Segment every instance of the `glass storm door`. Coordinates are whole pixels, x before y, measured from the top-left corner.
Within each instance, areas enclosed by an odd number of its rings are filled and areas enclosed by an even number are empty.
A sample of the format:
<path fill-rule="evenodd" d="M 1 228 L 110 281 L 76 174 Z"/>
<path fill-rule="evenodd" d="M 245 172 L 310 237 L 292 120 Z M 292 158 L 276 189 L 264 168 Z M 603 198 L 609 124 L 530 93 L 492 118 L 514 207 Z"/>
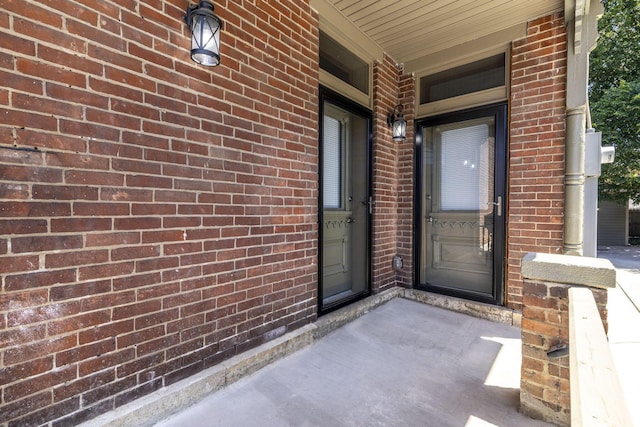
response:
<path fill-rule="evenodd" d="M 369 225 L 369 158 L 368 154 L 370 121 L 368 117 L 341 105 L 325 100 L 323 104 L 321 135 L 321 251 L 320 310 L 325 311 L 368 293 L 368 278 L 369 252 L 368 247 Z"/>
<path fill-rule="evenodd" d="M 504 106 L 445 117 L 425 122 L 420 130 L 422 138 L 419 144 L 421 177 L 420 266 L 419 278 L 421 286 L 432 290 L 482 301 L 502 304 L 505 209 L 504 187 L 506 168 L 505 160 L 506 132 L 504 117 Z"/>

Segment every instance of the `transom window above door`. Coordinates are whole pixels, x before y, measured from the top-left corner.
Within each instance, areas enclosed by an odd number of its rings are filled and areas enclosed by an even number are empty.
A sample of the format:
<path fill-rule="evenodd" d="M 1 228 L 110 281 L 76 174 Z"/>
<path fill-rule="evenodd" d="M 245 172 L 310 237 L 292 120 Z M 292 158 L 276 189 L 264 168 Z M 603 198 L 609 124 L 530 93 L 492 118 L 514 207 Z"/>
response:
<path fill-rule="evenodd" d="M 335 40 L 322 31 L 320 31 L 319 44 L 319 50 L 320 68 L 324 70 L 363 93 L 369 95 L 369 73 L 370 75 L 369 64 L 354 54 Z"/>
<path fill-rule="evenodd" d="M 343 38 L 338 35 L 334 39 L 334 33 L 330 33 L 320 30 L 319 43 L 319 80 L 322 85 L 367 108 L 372 106 L 372 58 L 367 60 L 368 56 L 362 56 L 360 52 L 351 45 L 345 45 Z"/>
<path fill-rule="evenodd" d="M 506 81 L 505 70 L 505 53 L 496 55 L 433 74 L 427 75 L 420 79 L 420 104 L 429 103 L 498 87 L 504 86 Z"/>
<path fill-rule="evenodd" d="M 418 104 L 416 113 L 417 117 L 424 117 L 486 105 L 493 103 L 506 101 L 508 95 L 509 73 L 508 65 L 509 51 L 505 48 L 496 48 L 491 54 L 452 61 L 450 64 L 438 66 L 417 73 L 417 86 Z"/>

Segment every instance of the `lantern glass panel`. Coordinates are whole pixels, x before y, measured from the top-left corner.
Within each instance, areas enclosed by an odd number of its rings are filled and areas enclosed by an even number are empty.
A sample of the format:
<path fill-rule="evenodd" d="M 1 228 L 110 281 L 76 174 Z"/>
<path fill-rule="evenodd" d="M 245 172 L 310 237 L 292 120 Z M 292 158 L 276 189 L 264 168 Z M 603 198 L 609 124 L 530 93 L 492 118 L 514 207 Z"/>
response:
<path fill-rule="evenodd" d="M 195 15 L 192 26 L 192 59 L 198 63 L 208 66 L 214 66 L 219 64 L 220 23 L 214 18 L 204 15 Z"/>
<path fill-rule="evenodd" d="M 393 123 L 392 129 L 393 139 L 396 140 L 404 140 L 406 136 L 406 120 L 403 118 L 396 118 Z"/>

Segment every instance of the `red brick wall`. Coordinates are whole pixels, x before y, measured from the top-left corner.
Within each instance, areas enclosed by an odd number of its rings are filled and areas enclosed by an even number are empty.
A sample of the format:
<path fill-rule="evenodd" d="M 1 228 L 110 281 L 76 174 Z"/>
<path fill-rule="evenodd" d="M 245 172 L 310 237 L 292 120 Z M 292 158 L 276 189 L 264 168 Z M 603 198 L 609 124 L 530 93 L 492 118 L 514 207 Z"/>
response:
<path fill-rule="evenodd" d="M 507 295 L 507 306 L 518 310 L 522 309 L 522 280 L 520 275 L 521 259 L 527 252 L 562 253 L 563 239 L 565 118 L 566 70 L 567 45 L 563 13 L 557 14 L 529 22 L 526 38 L 514 42 L 512 46 L 511 69 L 510 129 L 508 188 Z"/>
<path fill-rule="evenodd" d="M 216 11 L 224 22 L 221 66 L 211 69 L 198 66 L 189 59 L 190 40 L 182 20 L 186 0 L 58 0 L 54 2 L 5 0 L 0 15 L 0 404 L 0 425 L 38 425 L 55 419 L 68 426 L 103 413 L 315 319 L 317 300 L 317 227 L 318 19 L 307 1 L 215 1 Z"/>
<path fill-rule="evenodd" d="M 407 122 L 407 137 L 405 141 L 398 144 L 399 153 L 398 170 L 398 185 L 399 189 L 398 208 L 398 241 L 397 254 L 403 258 L 403 270 L 398 273 L 397 284 L 406 287 L 413 287 L 413 268 L 414 262 L 413 257 L 414 183 L 414 173 L 415 127 L 414 123 L 415 113 L 415 87 L 416 81 L 413 74 L 402 74 L 399 80 L 400 102 L 404 107 L 404 115 Z"/>
<path fill-rule="evenodd" d="M 392 259 L 398 253 L 399 245 L 403 244 L 403 239 L 399 236 L 400 228 L 399 208 L 400 196 L 399 166 L 400 154 L 407 142 L 399 143 L 392 139 L 391 130 L 387 123 L 387 117 L 398 103 L 405 100 L 399 90 L 400 71 L 391 57 L 385 56 L 382 61 L 374 63 L 373 78 L 374 129 L 373 164 L 373 189 L 375 206 L 373 221 L 373 250 L 372 287 L 374 293 L 396 285 L 396 273 L 392 267 Z"/>

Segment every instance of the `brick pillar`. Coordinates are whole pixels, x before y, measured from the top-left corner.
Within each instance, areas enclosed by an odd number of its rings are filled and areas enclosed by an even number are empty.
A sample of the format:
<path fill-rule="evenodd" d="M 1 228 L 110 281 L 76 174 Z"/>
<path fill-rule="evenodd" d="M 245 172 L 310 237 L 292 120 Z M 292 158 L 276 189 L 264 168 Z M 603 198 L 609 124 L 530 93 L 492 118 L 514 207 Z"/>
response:
<path fill-rule="evenodd" d="M 567 68 L 567 38 L 564 13 L 558 13 L 528 22 L 526 37 L 514 41 L 512 46 L 511 67 L 509 161 L 507 223 L 507 288 L 506 303 L 508 307 L 518 311 L 522 309 L 522 296 L 521 259 L 529 252 L 561 253 L 563 244 L 565 166 L 564 162 L 565 140 Z"/>
<path fill-rule="evenodd" d="M 569 314 L 568 289 L 574 286 L 585 286 L 590 288 L 594 295 L 605 329 L 607 329 L 607 288 L 615 287 L 615 270 L 609 260 L 583 257 L 529 253 L 522 260 L 523 291 L 522 344 L 522 359 L 520 397 L 521 411 L 531 417 L 562 425 L 570 425 L 570 371 L 568 347 L 569 343 Z"/>

